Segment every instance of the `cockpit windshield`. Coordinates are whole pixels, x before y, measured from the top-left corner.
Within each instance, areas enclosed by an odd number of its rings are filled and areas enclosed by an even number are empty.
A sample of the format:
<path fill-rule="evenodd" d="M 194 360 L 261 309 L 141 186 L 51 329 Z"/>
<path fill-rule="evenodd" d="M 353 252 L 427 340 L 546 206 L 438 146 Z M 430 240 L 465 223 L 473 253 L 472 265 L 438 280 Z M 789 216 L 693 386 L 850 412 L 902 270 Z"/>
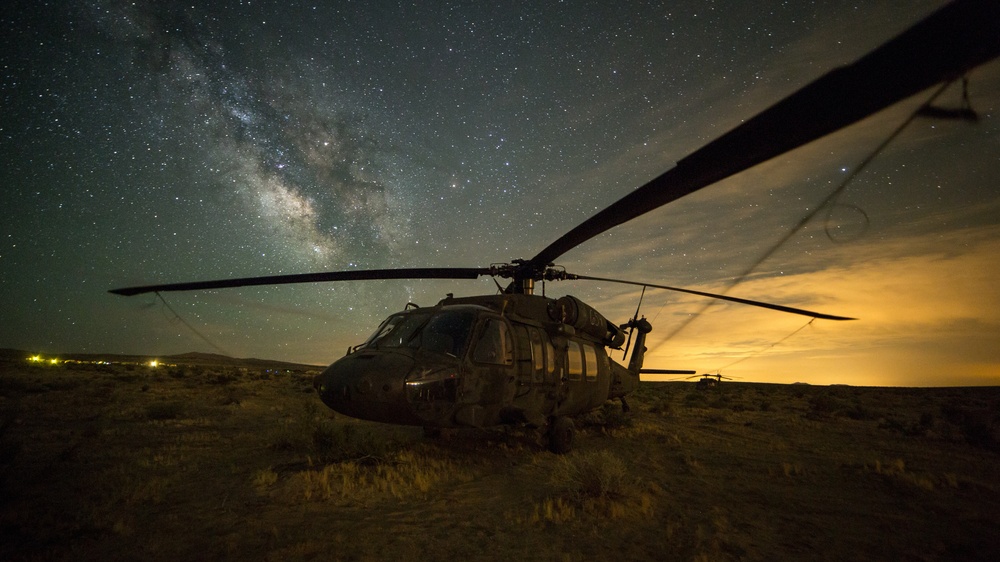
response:
<path fill-rule="evenodd" d="M 379 348 L 384 347 L 407 347 L 417 330 L 428 318 L 429 314 L 407 313 L 400 313 L 389 317 L 379 327 L 360 347 L 364 348 L 369 347 Z"/>
<path fill-rule="evenodd" d="M 436 313 L 407 312 L 390 316 L 359 348 L 411 348 L 460 357 L 464 354 L 477 314 L 472 311 L 441 310 Z"/>
<path fill-rule="evenodd" d="M 444 353 L 456 357 L 462 357 L 464 353 L 477 316 L 473 311 L 443 311 L 432 316 L 422 330 L 420 347 L 425 350 L 433 352 Z"/>

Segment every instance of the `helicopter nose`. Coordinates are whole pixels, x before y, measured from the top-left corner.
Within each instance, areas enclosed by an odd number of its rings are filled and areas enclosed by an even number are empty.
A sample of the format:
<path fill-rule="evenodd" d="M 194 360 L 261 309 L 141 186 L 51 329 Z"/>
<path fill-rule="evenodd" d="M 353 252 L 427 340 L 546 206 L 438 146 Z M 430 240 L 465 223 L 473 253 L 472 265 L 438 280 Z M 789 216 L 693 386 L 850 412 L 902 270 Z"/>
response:
<path fill-rule="evenodd" d="M 407 373 L 413 368 L 414 358 L 404 354 L 376 350 L 351 354 L 335 362 L 314 379 L 314 386 L 323 402 L 333 410 L 351 417 L 388 423 L 407 424 L 419 423 L 419 419 L 412 414 L 407 404 L 404 380 Z"/>

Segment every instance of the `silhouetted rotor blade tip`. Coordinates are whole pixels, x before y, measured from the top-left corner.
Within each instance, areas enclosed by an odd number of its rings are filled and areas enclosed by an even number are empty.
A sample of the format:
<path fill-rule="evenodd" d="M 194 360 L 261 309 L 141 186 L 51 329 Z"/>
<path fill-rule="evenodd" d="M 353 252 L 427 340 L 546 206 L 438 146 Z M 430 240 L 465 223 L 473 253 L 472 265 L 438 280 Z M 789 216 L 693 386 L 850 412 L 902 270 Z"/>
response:
<path fill-rule="evenodd" d="M 617 283 L 662 289 L 731 302 L 794 314 L 821 319 L 841 321 L 848 320 L 856 320 L 856 318 L 820 313 L 787 306 L 718 294 L 657 284 L 573 274 L 567 274 L 566 279 L 590 280 Z"/>

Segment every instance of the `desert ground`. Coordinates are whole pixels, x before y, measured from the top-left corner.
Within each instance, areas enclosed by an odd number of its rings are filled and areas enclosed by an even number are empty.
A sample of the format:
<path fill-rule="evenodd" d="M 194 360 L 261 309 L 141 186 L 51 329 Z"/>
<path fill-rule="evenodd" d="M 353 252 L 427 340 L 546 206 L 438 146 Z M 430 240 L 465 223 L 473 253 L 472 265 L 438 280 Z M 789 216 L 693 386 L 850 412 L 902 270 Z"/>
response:
<path fill-rule="evenodd" d="M 578 419 L 575 449 L 565 456 L 549 453 L 532 429 L 461 430 L 431 440 L 418 428 L 388 426 L 349 419 L 326 409 L 313 392 L 309 367 L 254 362 L 128 363 L 29 363 L 15 353 L 0 362 L 0 560 L 358 560 L 996 560 L 1000 553 L 1000 388 L 872 388 L 723 382 L 717 389 L 697 390 L 693 382 L 648 383 L 631 397 L 628 416 L 616 402 Z"/>

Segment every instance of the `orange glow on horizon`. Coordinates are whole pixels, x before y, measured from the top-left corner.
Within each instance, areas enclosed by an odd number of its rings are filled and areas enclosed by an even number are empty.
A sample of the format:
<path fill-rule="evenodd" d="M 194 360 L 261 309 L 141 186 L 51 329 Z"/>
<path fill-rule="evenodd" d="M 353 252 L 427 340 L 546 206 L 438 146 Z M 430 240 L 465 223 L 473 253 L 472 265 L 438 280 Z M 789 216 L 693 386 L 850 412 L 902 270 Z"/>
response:
<path fill-rule="evenodd" d="M 759 382 L 863 385 L 868 386 L 1000 386 L 1000 298 L 995 285 L 1000 275 L 1000 237 L 972 236 L 966 234 L 922 240 L 923 248 L 913 240 L 894 248 L 866 249 L 872 253 L 846 265 L 803 274 L 757 279 L 739 285 L 732 294 L 857 317 L 859 321 L 837 322 L 818 320 L 781 343 L 776 343 L 804 325 L 809 319 L 778 315 L 749 308 L 726 305 L 713 306 L 670 341 L 657 340 L 657 333 L 669 333 L 669 327 L 655 326 L 648 342 L 647 368 L 689 368 Z M 678 306 L 694 309 L 690 302 Z M 856 253 L 867 251 L 854 247 Z"/>

